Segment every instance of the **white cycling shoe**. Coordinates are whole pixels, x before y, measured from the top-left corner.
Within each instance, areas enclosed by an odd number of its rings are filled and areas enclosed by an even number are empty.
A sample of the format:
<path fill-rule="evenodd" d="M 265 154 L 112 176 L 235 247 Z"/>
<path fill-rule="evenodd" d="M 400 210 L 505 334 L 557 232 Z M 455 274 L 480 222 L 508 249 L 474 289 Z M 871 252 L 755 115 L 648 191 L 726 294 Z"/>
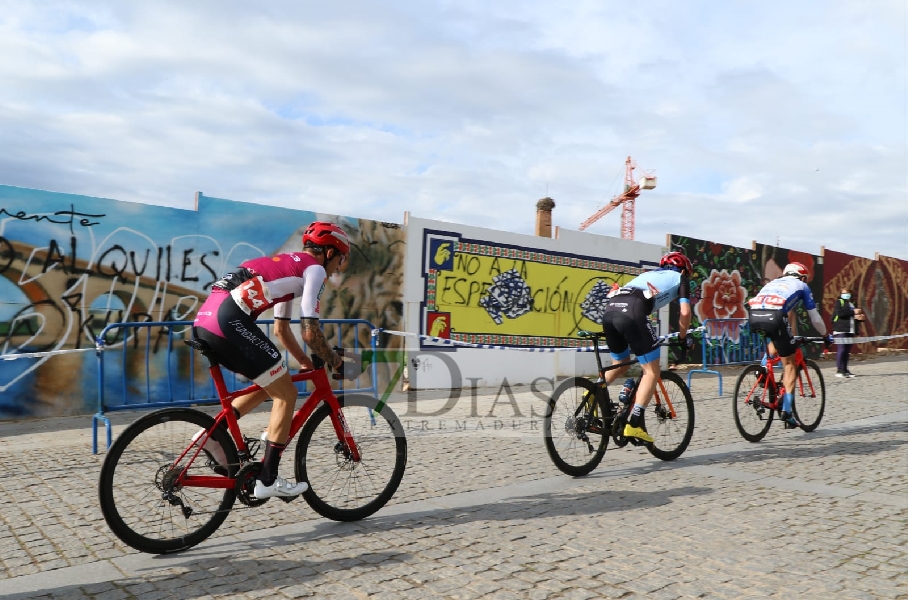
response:
<path fill-rule="evenodd" d="M 260 500 L 273 497 L 291 498 L 300 495 L 308 489 L 308 484 L 305 482 L 292 483 L 278 476 L 271 486 L 264 485 L 261 480 L 256 480 L 254 491 L 255 498 Z"/>
<path fill-rule="evenodd" d="M 227 465 L 227 459 L 226 454 L 221 445 L 209 437 L 202 446 L 202 449 L 211 460 L 222 466 Z M 191 438 L 192 442 L 196 442 L 205 435 L 207 429 L 203 428 Z"/>

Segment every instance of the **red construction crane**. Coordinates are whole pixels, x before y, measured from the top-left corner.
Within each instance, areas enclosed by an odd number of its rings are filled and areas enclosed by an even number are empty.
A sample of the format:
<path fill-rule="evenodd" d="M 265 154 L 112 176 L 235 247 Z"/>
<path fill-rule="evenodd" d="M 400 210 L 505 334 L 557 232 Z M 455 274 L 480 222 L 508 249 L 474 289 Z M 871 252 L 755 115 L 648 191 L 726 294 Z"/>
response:
<path fill-rule="evenodd" d="M 634 203 L 641 190 L 655 189 L 656 185 L 656 177 L 653 171 L 646 171 L 638 183 L 633 179 L 633 171 L 637 166 L 630 156 L 626 160 L 626 169 L 624 191 L 587 219 L 580 225 L 579 230 L 584 230 L 617 207 L 622 206 L 620 239 L 633 240 L 635 231 L 634 216 L 635 212 Z"/>

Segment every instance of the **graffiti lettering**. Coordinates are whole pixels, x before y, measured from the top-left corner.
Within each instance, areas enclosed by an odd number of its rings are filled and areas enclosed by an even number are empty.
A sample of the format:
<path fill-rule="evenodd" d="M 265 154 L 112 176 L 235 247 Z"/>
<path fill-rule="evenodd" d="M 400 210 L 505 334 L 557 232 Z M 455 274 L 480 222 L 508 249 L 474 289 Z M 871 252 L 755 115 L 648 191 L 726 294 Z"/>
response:
<path fill-rule="evenodd" d="M 517 260 L 512 260 L 512 263 L 510 267 L 502 268 L 500 263 L 500 259 L 496 257 L 492 262 L 489 269 L 489 277 L 511 270 L 517 271 L 522 279 L 526 280 L 528 276 L 526 261 L 519 261 L 519 269 Z"/>
<path fill-rule="evenodd" d="M 0 273 L 3 273 L 7 271 L 15 258 L 15 252 L 9 241 L 0 235 Z"/>
<path fill-rule="evenodd" d="M 479 300 L 492 283 L 487 281 L 472 280 L 462 277 L 447 276 L 443 278 L 443 284 L 441 290 L 441 294 L 439 299 L 440 303 L 461 306 L 479 306 Z M 453 292 L 454 298 L 446 292 Z"/>
<path fill-rule="evenodd" d="M 634 273 L 615 273 L 595 261 L 569 261 L 562 257 L 548 257 L 545 253 L 523 252 L 492 246 L 474 248 L 468 245 L 475 254 L 459 251 L 454 256 L 454 273 L 438 273 L 435 278 L 433 311 L 451 312 L 451 330 L 461 336 L 484 334 L 495 336 L 505 344 L 515 343 L 513 336 L 519 336 L 518 344 L 533 343 L 526 340 L 527 332 L 545 332 L 547 336 L 555 338 L 572 338 L 578 328 L 587 329 L 601 324 L 602 299 L 610 288 L 609 283 L 628 281 Z M 477 306 L 484 311 L 472 310 Z"/>
<path fill-rule="evenodd" d="M 183 253 L 182 269 L 181 276 L 181 281 L 197 281 L 200 279 L 197 277 L 191 277 L 186 275 L 186 268 L 192 264 L 189 255 L 193 253 L 195 249 L 186 249 Z"/>
<path fill-rule="evenodd" d="M 55 347 L 62 333 L 65 320 L 65 313 L 52 299 L 45 299 L 34 303 L 18 311 L 8 323 L 6 336 L 0 350 L 5 353 L 21 348 L 26 348 L 30 351 L 40 352 L 49 350 Z"/>
<path fill-rule="evenodd" d="M 133 272 L 137 277 L 141 277 L 144 273 L 148 263 L 149 258 L 150 250 L 146 249 L 145 256 L 145 260 L 141 269 L 141 270 L 138 269 L 136 263 L 136 254 L 134 250 L 129 252 L 130 263 L 131 263 Z"/>
<path fill-rule="evenodd" d="M 69 254 L 67 262 L 67 255 L 63 251 L 56 239 L 51 239 L 48 244 L 48 248 L 44 260 L 41 272 L 43 274 L 59 265 L 64 273 L 69 274 L 79 274 L 85 272 L 77 267 L 77 237 L 71 236 L 69 242 Z"/>
<path fill-rule="evenodd" d="M 481 265 L 480 261 L 478 257 L 464 254 L 457 254 L 456 259 L 457 257 L 456 269 L 465 272 L 469 275 L 475 275 L 478 271 Z"/>
<path fill-rule="evenodd" d="M 548 286 L 544 288 L 538 288 L 532 292 L 533 300 L 533 311 L 537 313 L 552 313 L 563 312 L 568 313 L 573 312 L 577 296 L 576 292 L 572 294 L 569 290 L 562 290 L 561 286 L 565 283 L 566 277 L 553 289 Z"/>
<path fill-rule="evenodd" d="M 212 278 L 209 282 L 204 285 L 202 289 L 207 290 L 212 286 L 214 282 L 218 280 L 219 278 L 215 270 L 206 263 L 205 259 L 207 256 L 207 254 L 202 254 L 199 260 L 201 264 L 210 274 Z M 215 250 L 211 252 L 212 256 L 219 256 L 219 252 Z"/>
<path fill-rule="evenodd" d="M 114 245 L 103 253 L 99 258 L 97 270 L 99 275 L 111 277 L 120 277 L 125 283 L 126 279 L 122 275 L 125 271 L 128 263 L 128 254 L 122 246 L 118 245 Z M 104 262 L 108 255 L 116 252 L 122 254 L 123 258 L 123 262 L 122 266 L 118 266 L 115 258 L 112 259 L 110 265 L 111 273 L 106 273 L 104 269 Z"/>
<path fill-rule="evenodd" d="M 445 304 L 454 304 L 461 305 L 465 304 L 465 299 L 457 288 L 458 283 L 466 281 L 464 278 L 458 278 L 451 276 L 445 276 L 439 300 Z M 453 301 L 449 298 L 447 292 L 452 291 L 457 294 L 458 300 Z"/>
<path fill-rule="evenodd" d="M 489 284 L 484 282 L 480 282 L 475 280 L 469 283 L 468 293 L 466 301 L 466 305 L 469 306 L 473 305 L 473 300 L 474 294 L 478 297 L 481 293 Z M 478 299 L 477 302 L 478 305 Z"/>
<path fill-rule="evenodd" d="M 65 262 L 65 258 L 56 240 L 51 239 L 41 272 L 46 273 L 48 269 L 56 266 L 62 263 L 64 272 L 68 272 Z"/>
<path fill-rule="evenodd" d="M 194 249 L 187 249 L 183 251 L 182 269 L 181 273 L 180 280 L 184 282 L 189 281 L 197 282 L 200 278 L 197 276 L 191 276 L 187 275 L 187 267 L 192 267 L 192 261 L 190 257 L 195 251 Z M 219 279 L 216 273 L 205 261 L 207 253 L 200 256 L 199 261 L 212 277 L 211 281 L 207 283 L 203 286 L 203 289 L 208 289 L 213 283 Z M 211 255 L 215 256 L 219 255 L 219 251 L 213 251 Z"/>
<path fill-rule="evenodd" d="M 77 217 L 83 217 L 77 221 L 81 226 L 88 227 L 99 224 L 101 221 L 91 221 L 90 218 L 103 218 L 106 214 L 94 214 L 77 212 L 72 204 L 70 211 L 55 211 L 54 216 L 62 217 L 67 216 L 70 218 L 55 219 L 48 215 L 38 214 L 30 215 L 24 211 L 19 211 L 14 214 L 10 212 L 5 208 L 0 208 L 0 216 L 5 215 L 19 220 L 40 222 L 45 221 L 56 224 L 69 224 L 70 232 L 73 233 L 73 225 Z"/>
<path fill-rule="evenodd" d="M 103 320 L 96 314 L 89 315 L 82 326 L 82 330 L 88 339 L 93 343 L 101 332 L 111 323 L 111 316 L 115 311 L 117 315 L 115 322 L 123 322 L 124 311 L 120 310 L 114 311 L 108 310 L 105 311 Z M 111 345 L 118 342 L 124 331 L 119 328 L 115 328 L 107 331 L 104 337 L 104 344 Z M 96 330 L 96 321 L 98 329 Z"/>

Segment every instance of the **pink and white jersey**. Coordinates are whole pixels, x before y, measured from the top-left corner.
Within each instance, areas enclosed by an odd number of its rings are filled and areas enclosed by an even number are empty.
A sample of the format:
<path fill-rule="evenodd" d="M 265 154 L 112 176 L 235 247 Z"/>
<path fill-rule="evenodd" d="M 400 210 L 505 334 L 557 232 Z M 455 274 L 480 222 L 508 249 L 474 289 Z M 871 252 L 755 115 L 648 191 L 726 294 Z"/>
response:
<path fill-rule="evenodd" d="M 309 254 L 292 252 L 268 257 L 260 257 L 243 262 L 238 271 L 213 284 L 229 291 L 234 300 L 243 311 L 255 318 L 269 308 L 274 308 L 274 318 L 291 319 L 292 309 L 291 299 L 300 298 L 300 318 L 320 318 L 320 297 L 325 285 L 326 271 L 316 258 Z M 251 275 L 251 277 L 241 277 L 241 273 Z"/>

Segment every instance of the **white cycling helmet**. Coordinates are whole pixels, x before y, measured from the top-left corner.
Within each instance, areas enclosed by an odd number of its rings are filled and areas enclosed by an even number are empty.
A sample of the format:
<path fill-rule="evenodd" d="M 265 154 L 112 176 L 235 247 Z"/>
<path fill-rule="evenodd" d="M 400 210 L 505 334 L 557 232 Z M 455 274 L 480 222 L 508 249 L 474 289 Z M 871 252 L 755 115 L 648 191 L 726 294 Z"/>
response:
<path fill-rule="evenodd" d="M 783 276 L 796 276 L 802 279 L 802 280 L 806 280 L 808 276 L 808 271 L 806 267 L 801 263 L 797 262 L 793 262 L 785 266 L 783 272 Z"/>

